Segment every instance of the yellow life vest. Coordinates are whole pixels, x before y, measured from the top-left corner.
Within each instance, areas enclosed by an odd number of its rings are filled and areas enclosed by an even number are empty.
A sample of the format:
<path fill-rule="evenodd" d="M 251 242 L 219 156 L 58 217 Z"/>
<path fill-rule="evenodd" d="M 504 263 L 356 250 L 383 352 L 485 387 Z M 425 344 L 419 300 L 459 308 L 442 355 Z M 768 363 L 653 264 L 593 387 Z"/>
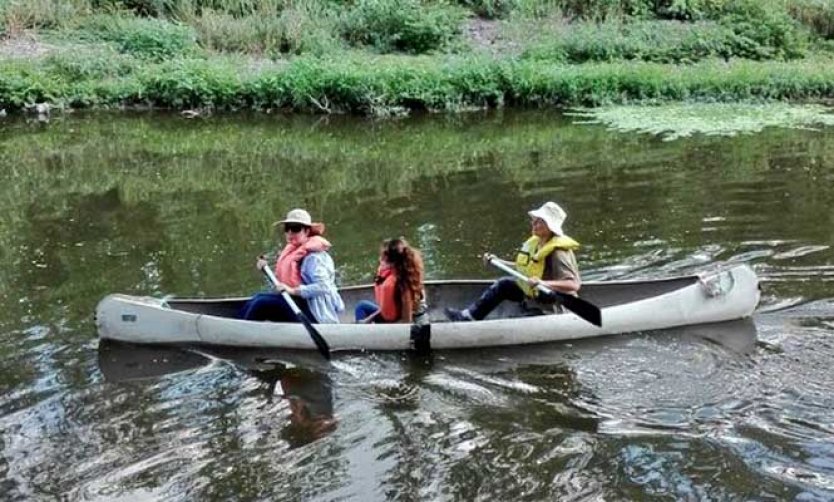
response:
<path fill-rule="evenodd" d="M 558 249 L 567 250 L 574 250 L 579 248 L 579 243 L 571 238 L 566 236 L 554 236 L 542 246 L 539 246 L 540 239 L 536 236 L 532 236 L 523 244 L 516 257 L 515 264 L 518 271 L 529 277 L 534 277 L 541 279 L 543 276 L 547 257 L 553 252 Z M 525 281 L 519 280 L 518 284 L 529 298 L 535 298 L 537 294 L 536 290 Z"/>

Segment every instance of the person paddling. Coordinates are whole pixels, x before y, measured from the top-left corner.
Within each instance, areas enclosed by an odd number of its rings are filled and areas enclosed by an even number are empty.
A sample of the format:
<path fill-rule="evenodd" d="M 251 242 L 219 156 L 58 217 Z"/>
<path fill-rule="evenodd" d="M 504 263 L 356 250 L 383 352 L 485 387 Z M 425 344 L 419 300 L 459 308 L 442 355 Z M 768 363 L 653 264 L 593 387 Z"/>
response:
<path fill-rule="evenodd" d="M 517 302 L 533 300 L 545 305 L 553 305 L 556 299 L 551 295 L 537 292 L 536 285 L 541 284 L 555 291 L 575 295 L 581 287 L 580 275 L 574 252 L 580 246 L 577 242 L 564 234 L 562 226 L 567 216 L 566 212 L 555 202 L 547 202 L 539 208 L 528 212 L 531 219 L 532 236 L 523 243 L 514 263 L 501 260 L 511 265 L 528 277 L 530 281 L 521 281 L 511 277 L 504 277 L 497 280 L 473 303 L 462 310 L 447 308 L 445 312 L 448 319 L 455 322 L 482 320 L 502 302 L 506 300 Z M 493 255 L 485 254 L 484 260 L 496 259 Z"/>
<path fill-rule="evenodd" d="M 422 258 L 418 250 L 413 248 L 403 237 L 385 240 L 380 251 L 379 264 L 374 282 L 374 292 L 375 302 L 364 300 L 358 302 L 355 308 L 356 321 L 364 323 L 392 323 L 401 322 L 410 323 L 426 312 L 425 297 L 423 286 L 424 269 Z"/>
<path fill-rule="evenodd" d="M 339 323 L 338 314 L 344 311 L 344 303 L 338 292 L 335 282 L 335 268 L 333 260 L 327 251 L 331 248 L 330 242 L 323 237 L 325 227 L 323 223 L 313 223 L 310 215 L 305 209 L 293 209 L 287 213 L 286 218 L 275 223 L 276 227 L 283 226 L 286 243 L 274 265 L 274 274 L 279 282 L 276 288 L 286 291 L 305 315 L 313 322 L 324 323 Z M 247 320 L 266 320 L 278 322 L 297 322 L 297 317 L 279 293 L 273 292 L 262 292 L 253 296 L 242 308 L 240 317 Z M 256 268 L 260 270 L 269 265 L 262 255 L 256 262 Z"/>

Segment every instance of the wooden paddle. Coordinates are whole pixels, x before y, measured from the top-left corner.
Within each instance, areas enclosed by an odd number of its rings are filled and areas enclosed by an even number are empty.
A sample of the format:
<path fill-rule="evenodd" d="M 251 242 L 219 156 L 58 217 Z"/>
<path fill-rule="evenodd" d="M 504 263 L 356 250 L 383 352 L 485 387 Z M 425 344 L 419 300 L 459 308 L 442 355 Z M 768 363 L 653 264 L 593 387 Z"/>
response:
<path fill-rule="evenodd" d="M 588 322 L 597 326 L 602 326 L 600 309 L 595 305 L 579 297 L 553 290 L 542 284 L 537 284 L 536 288 L 541 292 L 550 295 L 554 295 L 563 306 Z M 487 261 L 492 265 L 509 274 L 525 282 L 530 281 L 528 277 L 499 260 L 494 255 L 490 255 Z"/>
<path fill-rule="evenodd" d="M 300 309 L 290 295 L 281 287 L 279 282 L 272 271 L 268 266 L 264 266 L 261 271 L 266 275 L 270 282 L 281 294 L 286 303 L 288 304 L 298 320 L 303 324 L 322 356 L 327 360 L 331 360 L 330 348 L 326 341 L 316 329 L 306 315 Z"/>

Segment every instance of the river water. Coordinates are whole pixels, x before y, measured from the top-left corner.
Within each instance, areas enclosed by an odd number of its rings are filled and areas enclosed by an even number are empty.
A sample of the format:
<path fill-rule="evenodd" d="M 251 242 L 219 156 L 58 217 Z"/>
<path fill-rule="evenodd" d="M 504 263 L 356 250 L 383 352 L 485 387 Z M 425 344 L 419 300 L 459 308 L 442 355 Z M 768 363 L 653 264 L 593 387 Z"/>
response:
<path fill-rule="evenodd" d="M 700 135 L 668 142 L 651 135 L 616 132 L 554 113 L 536 111 L 376 122 L 357 119 L 234 115 L 188 120 L 164 113 L 69 115 L 42 122 L 0 118 L 0 297 L 0 499 L 139 500 L 834 500 L 834 171 L 834 129 L 770 129 L 734 138 Z M 247 294 L 262 287 L 251 258 L 276 246 L 270 224 L 292 207 L 304 206 L 326 224 L 343 285 L 369 281 L 381 239 L 402 235 L 424 251 L 429 278 L 492 277 L 476 257 L 487 250 L 508 256 L 529 230 L 526 211 L 548 200 L 557 200 L 570 212 L 565 230 L 583 245 L 578 256 L 585 280 L 655 277 L 691 272 L 723 262 L 748 262 L 762 279 L 762 301 L 752 320 L 541 346 L 436 353 L 424 358 L 405 353 L 341 354 L 328 366 L 313 353 L 232 350 L 213 347 L 150 348 L 98 342 L 92 316 L 97 300 L 111 292 L 151 295 L 212 296 Z"/>

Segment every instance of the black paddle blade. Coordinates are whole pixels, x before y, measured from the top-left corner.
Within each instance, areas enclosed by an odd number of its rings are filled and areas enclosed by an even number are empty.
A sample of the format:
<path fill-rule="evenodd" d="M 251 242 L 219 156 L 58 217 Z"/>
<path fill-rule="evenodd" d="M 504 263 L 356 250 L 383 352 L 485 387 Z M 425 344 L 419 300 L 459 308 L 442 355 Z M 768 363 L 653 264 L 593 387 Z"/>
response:
<path fill-rule="evenodd" d="M 331 360 L 330 348 L 326 341 L 315 328 L 314 326 L 303 312 L 299 311 L 296 316 L 304 325 L 314 342 L 322 356 L 327 360 Z"/>
<path fill-rule="evenodd" d="M 600 309 L 595 305 L 579 297 L 562 293 L 557 293 L 557 296 L 561 304 L 567 309 L 573 312 L 578 316 L 592 324 L 601 327 L 602 325 Z"/>

